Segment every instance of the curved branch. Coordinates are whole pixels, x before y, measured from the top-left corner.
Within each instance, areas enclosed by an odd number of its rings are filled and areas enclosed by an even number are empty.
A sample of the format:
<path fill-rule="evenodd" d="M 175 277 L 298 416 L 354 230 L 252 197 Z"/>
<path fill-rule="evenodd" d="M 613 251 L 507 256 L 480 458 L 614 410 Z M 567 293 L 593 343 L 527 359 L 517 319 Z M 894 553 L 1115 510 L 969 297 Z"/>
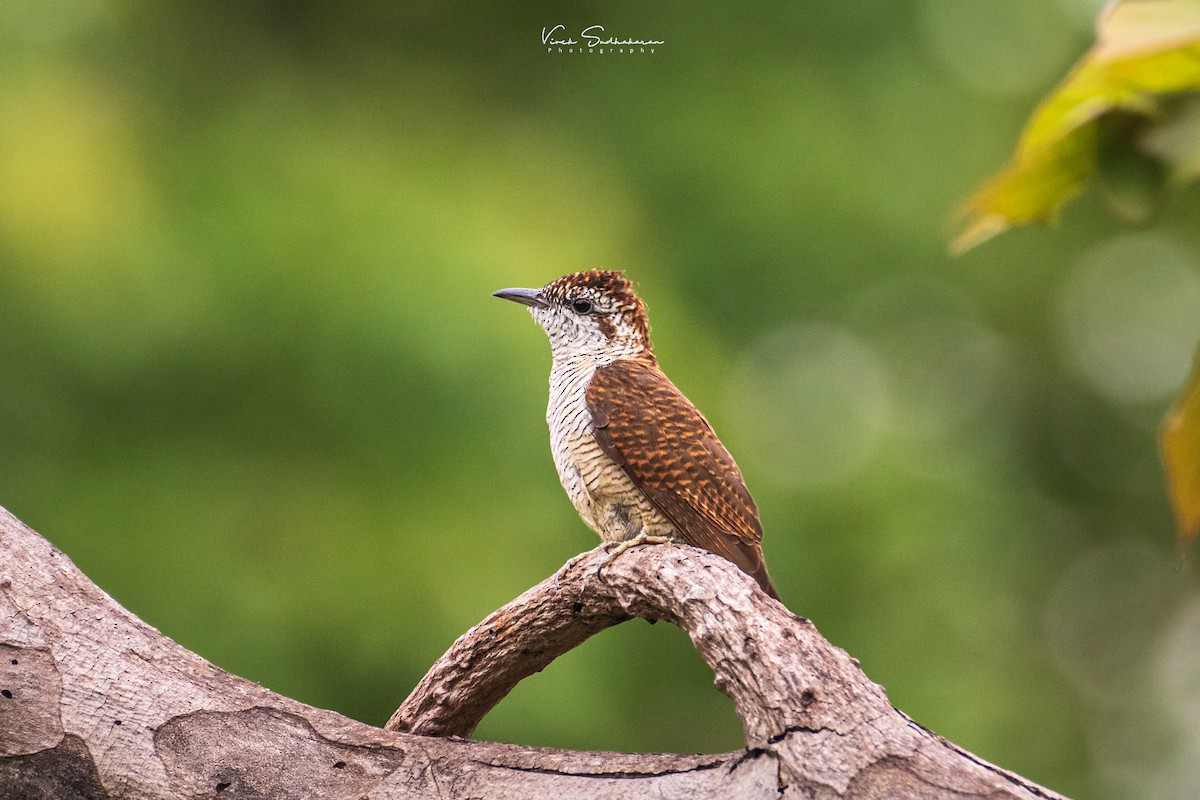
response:
<path fill-rule="evenodd" d="M 687 631 L 700 655 L 714 671 L 716 685 L 733 699 L 750 747 L 761 747 L 789 728 L 846 729 L 892 712 L 881 687 L 869 682 L 845 652 L 828 644 L 809 621 L 796 616 L 764 593 L 734 565 L 695 547 L 677 545 L 635 547 L 610 563 L 604 545 L 577 557 L 559 572 L 507 604 L 458 639 L 434 665 L 388 722 L 386 728 L 433 736 L 469 736 L 485 714 L 519 682 L 601 630 L 633 617 L 668 621 Z"/>
<path fill-rule="evenodd" d="M 678 546 L 631 550 L 597 577 L 603 554 L 590 552 L 559 577 L 534 588 L 460 639 L 406 702 L 391 725 L 426 733 L 468 730 L 522 677 L 602 628 L 633 616 L 667 619 L 684 627 L 717 676 L 718 685 L 736 699 L 752 750 L 703 756 L 585 753 L 422 736 L 375 728 L 281 696 L 222 670 L 182 648 L 119 606 L 45 540 L 0 508 L 0 797 L 111 798 L 245 798 L 488 798 L 808 797 L 833 793 L 845 797 L 1054 798 L 1058 796 L 975 758 L 892 710 L 881 689 L 865 679 L 852 660 L 759 591 L 749 579 L 718 557 Z"/>
<path fill-rule="evenodd" d="M 869 680 L 853 658 L 824 639 L 809 620 L 794 615 L 730 562 L 692 546 L 672 545 L 633 548 L 610 563 L 603 545 L 574 559 L 559 572 L 506 605 L 458 639 L 434 665 L 392 717 L 386 727 L 430 736 L 469 735 L 485 714 L 519 682 L 600 630 L 632 617 L 668 621 L 683 628 L 715 675 L 715 685 L 733 699 L 750 751 L 770 751 L 779 757 L 781 782 L 791 786 L 832 787 L 841 795 L 855 786 L 887 787 L 887 797 L 984 796 L 1053 798 L 1057 795 L 981 760 L 922 727 L 891 706 L 882 687 Z"/>

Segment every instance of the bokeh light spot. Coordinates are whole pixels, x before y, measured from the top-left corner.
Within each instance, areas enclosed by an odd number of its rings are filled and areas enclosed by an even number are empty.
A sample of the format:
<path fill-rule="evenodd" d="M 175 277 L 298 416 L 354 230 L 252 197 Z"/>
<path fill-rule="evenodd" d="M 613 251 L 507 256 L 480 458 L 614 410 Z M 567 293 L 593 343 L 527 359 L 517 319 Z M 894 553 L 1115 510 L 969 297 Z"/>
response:
<path fill-rule="evenodd" d="M 1041 1 L 1032 0 L 1004 3 L 966 3 L 959 0 L 926 0 L 922 3 L 920 18 L 927 45 L 940 64 L 950 73 L 974 90 L 991 94 L 1023 93 L 1037 90 L 1052 82 L 1071 59 L 1075 49 L 1070 37 L 1063 36 L 1063 28 L 1068 25 Z"/>
<path fill-rule="evenodd" d="M 1156 659 L 1157 684 L 1165 707 L 1170 710 L 1178 723 L 1187 730 L 1188 737 L 1200 745 L 1200 595 L 1195 595 L 1181 607 L 1168 626 L 1162 639 Z"/>
<path fill-rule="evenodd" d="M 1002 340 L 986 328 L 968 319 L 959 317 L 918 317 L 898 323 L 885 347 L 895 398 L 895 426 L 899 433 L 918 438 L 943 436 L 979 417 L 998 384 L 1005 353 Z"/>
<path fill-rule="evenodd" d="M 1146 620 L 1159 619 L 1172 602 L 1171 586 L 1164 578 L 1172 574 L 1169 559 L 1141 544 L 1126 539 L 1085 553 L 1063 574 L 1049 599 L 1045 613 L 1047 645 L 1061 671 L 1076 685 L 1085 698 L 1100 707 L 1109 708 L 1130 702 L 1145 686 L 1146 668 L 1145 658 L 1158 631 L 1146 625 Z"/>
<path fill-rule="evenodd" d="M 875 450 L 889 420 L 889 391 L 885 371 L 877 354 L 844 328 L 816 323 L 780 329 L 749 349 L 728 385 L 727 401 L 733 408 L 724 416 L 739 427 L 737 434 L 748 444 L 746 460 L 756 459 L 764 475 L 780 484 L 793 487 L 824 487 L 845 481 L 857 473 Z"/>
<path fill-rule="evenodd" d="M 1068 358 L 1079 373 L 1104 397 L 1122 404 L 1137 404 L 1164 400 L 1179 388 L 1191 364 L 1193 351 L 1200 336 L 1200 271 L 1190 253 L 1160 233 L 1141 233 L 1118 236 L 1093 248 L 1079 261 L 1063 288 L 1058 311 Z"/>

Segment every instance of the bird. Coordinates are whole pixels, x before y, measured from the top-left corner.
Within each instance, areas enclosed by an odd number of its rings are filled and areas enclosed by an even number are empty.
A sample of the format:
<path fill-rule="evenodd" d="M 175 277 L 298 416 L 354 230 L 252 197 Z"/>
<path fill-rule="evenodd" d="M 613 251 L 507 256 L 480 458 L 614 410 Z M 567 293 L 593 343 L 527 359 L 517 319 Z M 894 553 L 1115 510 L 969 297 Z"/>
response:
<path fill-rule="evenodd" d="M 651 343 L 646 306 L 623 271 L 597 269 L 568 274 L 539 288 L 509 288 L 492 292 L 497 297 L 523 304 L 549 337 L 552 354 L 547 415 L 553 459 L 562 485 L 582 520 L 612 546 L 610 560 L 632 546 L 679 541 L 721 555 L 752 577 L 771 598 L 780 598 L 767 573 L 761 546 L 763 533 L 759 513 L 738 466 L 707 420 L 660 368 Z"/>

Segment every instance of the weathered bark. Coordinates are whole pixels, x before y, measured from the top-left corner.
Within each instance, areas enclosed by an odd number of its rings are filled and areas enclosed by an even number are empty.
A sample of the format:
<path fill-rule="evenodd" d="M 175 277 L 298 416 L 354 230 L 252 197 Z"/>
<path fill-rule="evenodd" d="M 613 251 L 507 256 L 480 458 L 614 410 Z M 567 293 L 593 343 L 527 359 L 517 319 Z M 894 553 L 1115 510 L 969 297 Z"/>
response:
<path fill-rule="evenodd" d="M 425 677 L 383 730 L 288 699 L 215 667 L 169 640 L 115 603 L 45 540 L 0 508 L 0 798 L 425 798 L 644 797 L 1056 798 L 1060 796 L 988 764 L 922 728 L 891 707 L 882 689 L 868 680 L 850 657 L 821 638 L 813 626 L 770 599 L 736 568 L 711 554 L 681 546 L 637 547 L 597 573 L 606 556 L 599 548 L 510 603 L 461 638 Z M 733 698 L 747 734 L 746 751 L 698 756 L 570 752 L 433 736 L 466 735 L 515 683 L 599 630 L 634 616 L 667 620 L 684 628 L 715 674 L 717 685 Z"/>

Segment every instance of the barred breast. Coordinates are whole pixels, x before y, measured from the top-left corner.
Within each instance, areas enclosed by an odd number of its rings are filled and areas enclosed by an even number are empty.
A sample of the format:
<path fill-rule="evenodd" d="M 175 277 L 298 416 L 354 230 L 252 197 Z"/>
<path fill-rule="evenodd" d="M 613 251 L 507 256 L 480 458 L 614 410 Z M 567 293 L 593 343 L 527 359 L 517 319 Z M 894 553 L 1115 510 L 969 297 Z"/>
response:
<path fill-rule="evenodd" d="M 644 530 L 651 535 L 674 536 L 674 528 L 635 486 L 625 472 L 602 451 L 594 436 L 591 414 L 586 403 L 587 388 L 599 364 L 595 359 L 581 357 L 560 361 L 556 359 L 551 372 L 547 413 L 553 459 L 562 485 L 582 519 L 606 541 L 615 542 L 631 538 Z"/>

